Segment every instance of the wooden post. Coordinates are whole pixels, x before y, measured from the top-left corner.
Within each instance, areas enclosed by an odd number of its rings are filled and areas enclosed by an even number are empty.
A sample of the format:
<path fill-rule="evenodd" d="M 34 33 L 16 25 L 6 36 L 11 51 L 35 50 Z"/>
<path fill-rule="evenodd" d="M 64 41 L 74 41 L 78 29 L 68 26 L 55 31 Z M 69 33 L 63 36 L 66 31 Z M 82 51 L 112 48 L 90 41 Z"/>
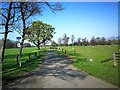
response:
<path fill-rule="evenodd" d="M 65 49 L 65 56 L 67 52 Z"/>
<path fill-rule="evenodd" d="M 76 51 L 74 49 L 74 54 L 76 54 Z"/>
<path fill-rule="evenodd" d="M 63 47 L 62 49 L 62 54 L 63 52 Z"/>
<path fill-rule="evenodd" d="M 39 52 L 39 57 L 40 55 L 40 50 Z"/>
<path fill-rule="evenodd" d="M 37 55 L 35 51 L 34 55 L 36 58 Z"/>
<path fill-rule="evenodd" d="M 113 54 L 113 62 L 114 66 L 117 66 L 116 56 L 114 52 Z"/>
<path fill-rule="evenodd" d="M 28 61 L 30 61 L 30 52 L 28 56 Z"/>
<path fill-rule="evenodd" d="M 18 61 L 19 57 L 19 53 L 16 58 L 16 60 L 17 66 L 19 64 Z"/>
<path fill-rule="evenodd" d="M 37 52 L 37 58 L 39 58 L 39 54 L 38 56 L 39 52 Z"/>

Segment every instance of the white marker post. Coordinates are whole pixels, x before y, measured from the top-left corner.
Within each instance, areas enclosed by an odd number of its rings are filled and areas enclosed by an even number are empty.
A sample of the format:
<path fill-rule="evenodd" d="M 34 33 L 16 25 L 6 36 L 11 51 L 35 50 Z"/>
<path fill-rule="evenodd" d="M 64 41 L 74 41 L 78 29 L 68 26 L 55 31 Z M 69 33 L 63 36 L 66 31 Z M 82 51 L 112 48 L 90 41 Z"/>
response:
<path fill-rule="evenodd" d="M 20 42 L 21 37 L 16 37 L 16 38 L 18 41 L 17 47 L 19 48 L 19 52 L 18 52 L 20 60 L 20 68 L 21 66 L 21 61 L 20 50 L 21 45 Z"/>

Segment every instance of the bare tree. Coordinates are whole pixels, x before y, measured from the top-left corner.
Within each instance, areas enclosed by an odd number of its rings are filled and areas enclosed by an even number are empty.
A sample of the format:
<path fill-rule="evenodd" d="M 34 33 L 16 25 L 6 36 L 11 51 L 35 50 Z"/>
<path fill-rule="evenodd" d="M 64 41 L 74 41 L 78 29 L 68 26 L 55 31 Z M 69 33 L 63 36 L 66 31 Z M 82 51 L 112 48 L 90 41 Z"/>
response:
<path fill-rule="evenodd" d="M 100 37 L 96 37 L 96 42 L 98 46 L 100 44 L 100 40 L 101 38 Z"/>
<path fill-rule="evenodd" d="M 61 45 L 62 43 L 62 38 L 58 38 L 58 44 Z"/>
<path fill-rule="evenodd" d="M 80 42 L 81 38 L 78 38 L 77 41 L 77 42 L 79 46 L 81 44 L 81 40 Z"/>
<path fill-rule="evenodd" d="M 93 36 L 90 41 L 91 46 L 92 45 L 96 45 L 96 40 L 94 36 Z"/>
<path fill-rule="evenodd" d="M 82 44 L 83 46 L 87 46 L 89 43 L 86 37 L 83 39 L 82 40 Z"/>
<path fill-rule="evenodd" d="M 8 33 L 14 31 L 10 29 L 14 22 L 15 13 L 16 12 L 14 7 L 13 9 L 13 7 L 14 3 L 12 2 L 6 2 L 6 3 L 2 3 L 3 6 L 4 4 L 7 6 L 5 8 L 4 6 L 1 8 L 1 9 L 2 23 L 1 21 L 0 25 L 4 26 L 4 32 L 0 32 L 0 34 L 4 34 L 3 46 L 2 47 L 2 56 L 1 54 L 2 58 L 1 56 L 2 63 L 4 59 L 4 55 L 6 43 Z"/>
<path fill-rule="evenodd" d="M 65 46 L 67 46 L 69 41 L 69 36 L 68 38 L 66 34 L 64 34 L 63 37 L 63 42 Z"/>
<path fill-rule="evenodd" d="M 20 11 L 22 22 L 22 29 L 23 27 L 22 34 L 22 39 L 20 49 L 20 55 L 21 55 L 24 41 L 25 40 L 25 36 L 26 32 L 25 33 L 26 29 L 26 23 L 27 19 L 34 15 L 38 13 L 41 13 L 41 9 L 38 7 L 37 3 L 33 2 L 20 2 L 18 5 Z"/>
<path fill-rule="evenodd" d="M 73 34 L 71 37 L 72 47 L 74 44 L 75 36 Z"/>

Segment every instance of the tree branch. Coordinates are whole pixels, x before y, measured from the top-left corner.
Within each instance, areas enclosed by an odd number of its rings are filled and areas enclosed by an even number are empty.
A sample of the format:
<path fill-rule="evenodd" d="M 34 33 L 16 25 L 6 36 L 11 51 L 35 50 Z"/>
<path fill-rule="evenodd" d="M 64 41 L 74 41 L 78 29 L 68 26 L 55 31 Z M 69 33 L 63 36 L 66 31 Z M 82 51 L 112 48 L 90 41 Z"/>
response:
<path fill-rule="evenodd" d="M 7 18 L 8 17 L 3 14 L 1 14 L 3 17 L 7 19 Z"/>
<path fill-rule="evenodd" d="M 5 34 L 5 32 L 0 32 L 0 34 Z"/>

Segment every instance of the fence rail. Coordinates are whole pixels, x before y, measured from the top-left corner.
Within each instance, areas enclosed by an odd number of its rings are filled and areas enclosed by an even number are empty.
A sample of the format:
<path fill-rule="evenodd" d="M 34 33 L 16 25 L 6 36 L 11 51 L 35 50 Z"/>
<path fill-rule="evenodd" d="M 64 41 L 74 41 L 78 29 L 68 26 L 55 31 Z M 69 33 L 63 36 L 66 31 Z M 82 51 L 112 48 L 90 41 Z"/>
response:
<path fill-rule="evenodd" d="M 116 65 L 120 64 L 120 52 L 116 53 L 113 53 L 113 58 L 114 66 L 118 66 Z"/>
<path fill-rule="evenodd" d="M 112 60 L 113 60 L 113 64 L 114 66 L 118 66 L 118 65 L 120 62 L 120 52 L 116 52 L 118 53 L 113 53 L 112 56 L 112 58 L 107 59 L 100 62 L 102 63 Z"/>
<path fill-rule="evenodd" d="M 29 53 L 25 56 L 28 56 L 28 58 L 25 62 L 26 63 L 32 60 L 32 59 L 36 59 L 40 57 L 40 50 L 39 52 Z M 21 62 L 24 62 L 22 61 L 21 60 L 21 59 L 24 55 L 23 53 L 20 57 L 19 53 L 16 57 L 16 62 L 18 66 L 20 64 L 21 67 Z"/>

